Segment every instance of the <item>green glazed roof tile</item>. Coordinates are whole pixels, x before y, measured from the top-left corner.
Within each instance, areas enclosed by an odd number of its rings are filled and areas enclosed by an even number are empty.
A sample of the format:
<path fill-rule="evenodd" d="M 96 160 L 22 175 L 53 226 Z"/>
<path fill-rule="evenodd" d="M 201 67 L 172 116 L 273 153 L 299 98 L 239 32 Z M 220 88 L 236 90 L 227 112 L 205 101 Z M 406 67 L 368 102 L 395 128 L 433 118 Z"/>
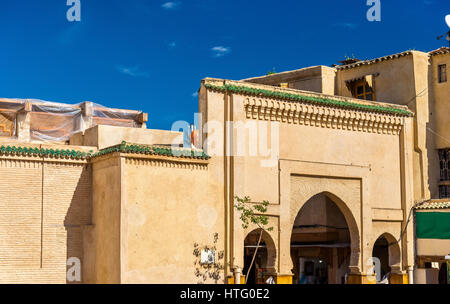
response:
<path fill-rule="evenodd" d="M 282 99 L 290 101 L 301 101 L 315 104 L 360 110 L 378 112 L 411 117 L 413 114 L 411 111 L 404 109 L 382 105 L 375 105 L 359 103 L 336 99 L 321 97 L 310 96 L 288 92 L 284 92 L 272 90 L 254 88 L 243 86 L 238 86 L 226 84 L 221 86 L 213 85 L 208 83 L 204 85 L 208 89 L 224 92 L 228 91 L 240 94 L 258 95 L 273 98 Z"/>

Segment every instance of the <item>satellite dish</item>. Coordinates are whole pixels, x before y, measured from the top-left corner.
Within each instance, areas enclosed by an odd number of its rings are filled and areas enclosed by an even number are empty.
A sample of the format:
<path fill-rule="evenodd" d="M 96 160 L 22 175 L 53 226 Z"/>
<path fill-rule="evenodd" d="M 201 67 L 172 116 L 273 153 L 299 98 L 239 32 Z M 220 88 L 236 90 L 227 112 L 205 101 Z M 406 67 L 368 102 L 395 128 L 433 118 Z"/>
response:
<path fill-rule="evenodd" d="M 450 27 L 450 15 L 447 15 L 445 18 L 445 20 L 448 26 Z"/>

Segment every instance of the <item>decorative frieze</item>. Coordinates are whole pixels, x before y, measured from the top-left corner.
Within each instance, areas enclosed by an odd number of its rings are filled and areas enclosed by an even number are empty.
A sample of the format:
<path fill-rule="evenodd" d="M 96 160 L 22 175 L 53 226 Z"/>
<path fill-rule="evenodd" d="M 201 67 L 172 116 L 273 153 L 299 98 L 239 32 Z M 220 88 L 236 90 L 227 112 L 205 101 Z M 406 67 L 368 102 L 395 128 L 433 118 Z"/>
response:
<path fill-rule="evenodd" d="M 284 123 L 327 128 L 374 133 L 398 135 L 401 130 L 404 123 L 404 117 L 396 115 L 391 115 L 335 108 L 319 106 L 310 104 L 259 98 L 246 98 L 244 103 L 247 119 L 251 119 L 275 121 Z"/>
<path fill-rule="evenodd" d="M 42 166 L 42 162 L 32 161 L 20 159 L 0 159 L 0 168 L 39 168 Z"/>
<path fill-rule="evenodd" d="M 208 166 L 208 162 L 182 162 L 175 160 L 160 159 L 144 158 L 136 158 L 132 156 L 126 156 L 125 159 L 125 164 L 135 166 L 140 166 L 138 167 L 145 166 L 160 167 L 169 168 L 186 169 L 195 170 L 207 170 Z"/>

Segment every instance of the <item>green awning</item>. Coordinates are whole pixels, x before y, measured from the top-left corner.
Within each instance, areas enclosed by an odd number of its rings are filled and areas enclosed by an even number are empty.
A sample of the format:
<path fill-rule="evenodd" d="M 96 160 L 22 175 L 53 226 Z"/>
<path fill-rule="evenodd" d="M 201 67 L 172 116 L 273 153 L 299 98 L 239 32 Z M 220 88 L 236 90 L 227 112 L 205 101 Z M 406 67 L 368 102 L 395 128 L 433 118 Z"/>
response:
<path fill-rule="evenodd" d="M 417 238 L 428 239 L 450 239 L 450 212 L 416 212 L 416 232 Z"/>

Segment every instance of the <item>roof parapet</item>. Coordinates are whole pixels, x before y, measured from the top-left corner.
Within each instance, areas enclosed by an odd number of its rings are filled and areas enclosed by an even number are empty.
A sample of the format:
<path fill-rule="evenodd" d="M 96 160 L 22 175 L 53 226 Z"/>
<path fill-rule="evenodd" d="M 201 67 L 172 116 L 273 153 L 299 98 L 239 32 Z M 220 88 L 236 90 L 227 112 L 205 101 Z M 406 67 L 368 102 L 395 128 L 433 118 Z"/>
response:
<path fill-rule="evenodd" d="M 405 106 L 386 103 L 369 101 L 352 98 L 337 96 L 298 90 L 251 83 L 211 78 L 207 78 L 201 81 L 207 89 L 223 92 L 231 92 L 241 94 L 265 97 L 297 102 L 302 102 L 324 106 L 364 111 L 369 112 L 375 112 L 393 115 L 412 117 L 415 114 Z"/>
<path fill-rule="evenodd" d="M 175 148 L 163 146 L 153 145 L 148 145 L 136 144 L 128 143 L 124 141 L 119 145 L 117 145 L 100 150 L 98 152 L 94 153 L 88 157 L 93 158 L 117 152 L 121 153 L 132 154 L 136 154 L 153 155 L 170 157 L 177 158 L 181 158 L 203 160 L 207 160 L 211 158 L 202 150 L 191 149 L 181 148 Z"/>

